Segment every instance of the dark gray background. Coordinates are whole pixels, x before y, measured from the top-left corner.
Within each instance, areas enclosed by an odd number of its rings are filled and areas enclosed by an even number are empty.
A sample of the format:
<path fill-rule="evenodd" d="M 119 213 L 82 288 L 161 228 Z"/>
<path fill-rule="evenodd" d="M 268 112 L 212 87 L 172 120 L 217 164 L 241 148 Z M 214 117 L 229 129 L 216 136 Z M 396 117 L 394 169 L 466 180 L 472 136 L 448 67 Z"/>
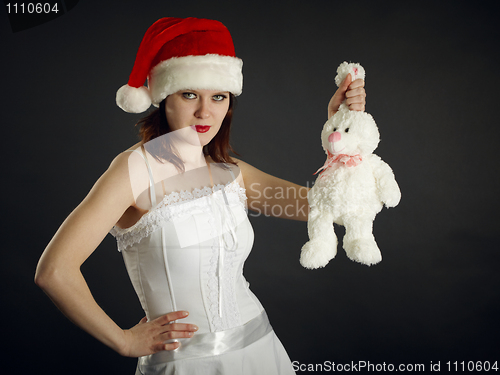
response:
<path fill-rule="evenodd" d="M 324 163 L 319 134 L 326 117 L 326 104 L 335 90 L 335 68 L 344 60 L 359 62 L 366 68 L 367 109 L 378 123 L 382 140 L 376 152 L 392 167 L 403 194 L 399 207 L 381 212 L 375 220 L 374 232 L 385 259 L 372 268 L 349 261 L 342 249 L 326 268 L 313 271 L 302 269 L 298 260 L 302 244 L 307 240 L 306 223 L 260 217 L 251 219 L 256 235 L 254 249 L 245 267 L 245 275 L 266 309 L 273 326 L 293 361 L 308 363 L 364 361 L 375 363 L 441 363 L 443 372 L 447 361 L 500 360 L 499 247 L 499 183 L 497 155 L 499 137 L 498 100 L 500 54 L 499 49 L 498 6 L 493 2 L 471 1 L 396 2 L 287 1 L 82 1 L 66 15 L 38 27 L 12 34 L 4 7 L 0 12 L 2 85 L 1 122 L 3 128 L 2 239 L 2 366 L 17 368 L 17 373 L 78 374 L 133 374 L 136 360 L 120 357 L 65 319 L 32 281 L 38 257 L 62 221 L 83 198 L 114 156 L 137 141 L 134 124 L 141 116 L 123 113 L 114 103 L 116 90 L 127 82 L 141 37 L 149 25 L 163 16 L 214 18 L 223 22 L 232 33 L 238 56 L 244 60 L 244 94 L 239 98 L 234 120 L 233 142 L 242 159 L 267 172 L 303 185 L 314 180 L 312 173 Z M 131 327 L 143 316 L 113 238 L 109 236 L 82 268 L 97 301 L 120 326 Z"/>

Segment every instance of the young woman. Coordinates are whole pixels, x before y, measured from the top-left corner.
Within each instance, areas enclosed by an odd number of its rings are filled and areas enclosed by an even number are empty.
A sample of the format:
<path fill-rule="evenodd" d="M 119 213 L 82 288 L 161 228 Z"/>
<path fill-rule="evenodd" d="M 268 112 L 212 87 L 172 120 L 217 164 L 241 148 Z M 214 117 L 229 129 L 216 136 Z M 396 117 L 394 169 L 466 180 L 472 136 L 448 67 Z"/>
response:
<path fill-rule="evenodd" d="M 241 60 L 235 57 L 233 44 L 228 30 L 220 22 L 201 19 L 162 18 L 149 28 L 141 44 L 129 82 L 117 92 L 117 104 L 128 112 L 144 112 L 152 103 L 160 107 L 141 121 L 141 142 L 117 156 L 86 197 L 64 222 L 45 250 L 38 264 L 35 281 L 70 320 L 122 355 L 140 358 L 136 374 L 293 374 L 289 358 L 273 331 L 262 306 L 250 290 L 242 274 L 243 263 L 252 248 L 253 233 L 246 214 L 246 206 L 263 213 L 300 220 L 307 220 L 307 189 L 267 174 L 242 161 L 230 157 L 229 135 L 234 95 L 239 95 L 242 89 Z M 110 231 L 116 238 L 132 282 L 147 316 L 131 329 L 121 329 L 95 302 L 79 268 Z M 333 115 L 344 99 L 353 110 L 364 110 L 365 94 L 362 80 L 351 82 L 349 76 L 332 98 L 328 107 L 328 116 Z M 291 191 L 287 198 L 272 191 Z M 142 86 L 147 76 L 149 88 Z M 189 323 L 182 320 L 189 315 Z"/>

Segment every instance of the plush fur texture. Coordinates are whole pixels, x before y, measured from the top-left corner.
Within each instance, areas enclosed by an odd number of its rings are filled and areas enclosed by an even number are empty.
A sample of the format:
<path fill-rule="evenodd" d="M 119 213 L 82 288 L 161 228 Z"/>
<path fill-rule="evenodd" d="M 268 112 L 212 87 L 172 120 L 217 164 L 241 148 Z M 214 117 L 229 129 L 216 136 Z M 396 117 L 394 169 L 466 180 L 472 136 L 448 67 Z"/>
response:
<path fill-rule="evenodd" d="M 243 81 L 242 70 L 242 60 L 235 57 L 209 54 L 201 56 L 186 56 L 167 60 L 160 63 L 152 70 L 148 79 L 149 88 L 153 105 L 157 106 L 161 101 L 169 95 L 183 89 L 203 89 L 228 91 L 237 96 L 241 94 Z"/>
<path fill-rule="evenodd" d="M 175 57 L 161 62 L 152 69 L 148 78 L 148 87 L 142 86 L 136 88 L 125 84 L 117 91 L 116 98 L 117 105 L 125 111 L 131 113 L 141 113 L 147 110 L 151 104 L 158 107 L 159 103 L 169 95 L 183 89 L 203 89 L 228 91 L 237 96 L 241 94 L 243 82 L 242 69 L 242 60 L 236 57 L 211 54 L 206 55 Z"/>
<path fill-rule="evenodd" d="M 302 247 L 300 262 L 304 267 L 312 269 L 323 267 L 337 254 L 337 240 L 332 223 L 342 225 L 347 229 L 343 241 L 343 246 L 350 259 L 368 265 L 375 264 L 381 261 L 381 254 L 372 233 L 373 220 L 384 204 L 388 207 L 394 207 L 400 202 L 401 194 L 390 166 L 373 153 L 380 141 L 378 129 L 372 116 L 366 112 L 352 111 L 343 103 L 336 114 L 325 123 L 321 136 L 322 146 L 328 156 L 324 169 L 318 177 L 308 196 L 309 204 L 311 208 L 308 221 L 308 232 L 310 240 Z M 358 64 L 349 64 L 345 62 L 339 66 L 336 82 L 338 86 L 350 72 L 354 80 L 358 78 L 364 79 L 364 69 Z"/>
<path fill-rule="evenodd" d="M 335 78 L 335 82 L 338 87 L 340 87 L 340 85 L 347 76 L 348 74 L 352 74 L 352 81 L 357 79 L 361 79 L 365 80 L 365 70 L 360 64 L 354 63 L 342 62 L 337 69 L 337 74 Z"/>
<path fill-rule="evenodd" d="M 147 110 L 151 105 L 151 99 L 149 91 L 145 86 L 137 87 L 139 88 L 132 87 L 127 84 L 121 87 L 117 92 L 116 97 L 116 101 L 117 105 L 125 111 L 129 113 L 141 113 Z"/>

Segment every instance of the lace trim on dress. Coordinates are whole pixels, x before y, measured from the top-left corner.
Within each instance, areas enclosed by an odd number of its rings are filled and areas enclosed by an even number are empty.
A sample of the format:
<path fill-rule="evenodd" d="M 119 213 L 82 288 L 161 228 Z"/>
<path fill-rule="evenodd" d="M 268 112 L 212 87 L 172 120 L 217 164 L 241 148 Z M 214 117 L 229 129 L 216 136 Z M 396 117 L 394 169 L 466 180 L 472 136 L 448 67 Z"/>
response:
<path fill-rule="evenodd" d="M 236 256 L 235 252 L 226 252 L 225 266 L 223 282 L 223 289 L 226 294 L 223 300 L 223 307 L 225 322 L 225 326 L 221 329 L 229 329 L 241 325 L 241 320 L 237 302 L 236 300 L 235 281 L 236 283 L 235 274 L 235 264 Z"/>
<path fill-rule="evenodd" d="M 162 224 L 175 218 L 186 217 L 191 215 L 195 212 L 210 212 L 210 205 L 204 204 L 200 204 L 199 199 L 209 196 L 219 190 L 224 189 L 230 205 L 241 204 L 245 209 L 246 205 L 246 190 L 240 186 L 236 180 L 226 185 L 219 184 L 212 187 L 206 186 L 201 189 L 196 188 L 191 192 L 187 191 L 175 192 L 165 195 L 161 202 L 141 217 L 133 226 L 123 229 L 115 226 L 110 230 L 110 234 L 116 238 L 119 251 L 123 251 L 147 237 L 160 228 Z"/>
<path fill-rule="evenodd" d="M 235 261 L 237 257 L 236 250 L 228 250 L 220 240 L 217 229 L 218 225 L 215 221 L 213 217 L 209 219 L 212 229 L 212 234 L 213 240 L 211 248 L 210 265 L 207 273 L 208 279 L 208 293 L 207 297 L 208 303 L 208 312 L 210 319 L 211 331 L 215 332 L 229 329 L 241 325 L 241 318 L 236 300 L 235 285 Z M 219 257 L 223 256 L 222 269 L 219 269 L 221 263 Z"/>

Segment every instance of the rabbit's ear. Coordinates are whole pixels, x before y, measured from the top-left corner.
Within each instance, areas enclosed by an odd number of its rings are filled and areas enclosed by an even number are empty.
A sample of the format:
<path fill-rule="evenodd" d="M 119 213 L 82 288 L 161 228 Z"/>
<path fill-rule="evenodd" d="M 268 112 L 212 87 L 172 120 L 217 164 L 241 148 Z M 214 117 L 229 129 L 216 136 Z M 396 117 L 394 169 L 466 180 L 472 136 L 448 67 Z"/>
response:
<path fill-rule="evenodd" d="M 337 84 L 338 88 L 350 72 L 353 81 L 357 79 L 365 79 L 365 71 L 363 67 L 358 63 L 352 63 L 344 62 L 339 65 L 337 71 L 337 75 L 335 78 L 336 86 Z"/>

